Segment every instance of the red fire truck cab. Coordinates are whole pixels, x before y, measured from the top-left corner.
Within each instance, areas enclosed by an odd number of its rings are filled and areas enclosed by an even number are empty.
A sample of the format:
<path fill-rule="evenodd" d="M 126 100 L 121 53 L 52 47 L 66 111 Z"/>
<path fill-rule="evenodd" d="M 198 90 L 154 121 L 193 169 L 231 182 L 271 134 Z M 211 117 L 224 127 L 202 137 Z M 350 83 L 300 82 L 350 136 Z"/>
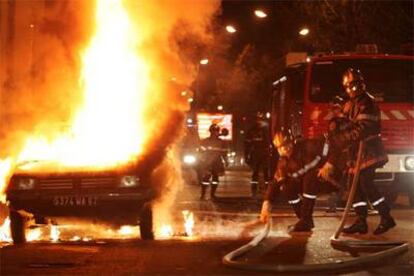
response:
<path fill-rule="evenodd" d="M 381 183 L 389 201 L 394 201 L 400 192 L 408 192 L 411 206 L 414 206 L 414 93 L 413 84 L 414 56 L 410 56 L 379 54 L 342 54 L 340 55 L 322 55 L 310 58 L 305 56 L 302 61 L 287 65 L 283 73 L 273 84 L 274 89 L 272 103 L 272 133 L 277 129 L 283 126 L 290 126 L 295 136 L 310 138 L 323 134 L 327 128 L 327 122 L 332 116 L 329 110 L 329 103 L 335 96 L 345 94 L 342 85 L 342 74 L 349 67 L 360 69 L 364 77 L 369 93 L 375 97 L 381 110 L 382 138 L 390 160 L 384 167 L 377 170 L 376 181 Z"/>

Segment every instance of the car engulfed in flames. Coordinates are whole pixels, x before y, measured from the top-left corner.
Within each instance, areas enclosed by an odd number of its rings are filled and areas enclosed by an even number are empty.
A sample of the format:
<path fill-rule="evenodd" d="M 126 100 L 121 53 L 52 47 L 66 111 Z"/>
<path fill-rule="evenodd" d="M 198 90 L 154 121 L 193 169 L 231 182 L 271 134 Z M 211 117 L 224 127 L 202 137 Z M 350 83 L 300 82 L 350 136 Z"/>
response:
<path fill-rule="evenodd" d="M 29 223 L 39 224 L 77 219 L 90 219 L 118 225 L 129 224 L 139 224 L 142 239 L 154 239 L 153 215 L 154 199 L 158 197 L 157 208 L 162 209 L 160 201 L 173 197 L 168 193 L 176 189 L 169 188 L 167 192 L 160 192 L 164 186 L 173 183 L 164 175 L 180 175 L 174 169 L 172 158 L 167 157 L 172 150 L 172 145 L 179 138 L 185 111 L 190 106 L 185 97 L 180 96 L 180 91 L 172 91 L 171 75 L 183 76 L 184 82 L 190 82 L 191 77 L 175 52 L 163 48 L 170 40 L 169 35 L 150 31 L 158 26 L 151 16 L 139 15 L 141 11 L 133 1 L 113 0 L 98 0 L 94 1 L 58 1 L 53 5 L 45 5 L 42 1 L 34 2 L 32 6 L 51 14 L 60 8 L 77 10 L 80 17 L 85 17 L 78 27 L 87 29 L 83 42 L 70 47 L 73 59 L 68 62 L 72 65 L 64 68 L 51 57 L 50 65 L 43 71 L 39 69 L 39 74 L 48 76 L 57 71 L 65 82 L 58 85 L 43 86 L 40 94 L 46 102 L 48 93 L 63 90 L 64 83 L 68 82 L 67 94 L 76 95 L 69 99 L 63 92 L 60 99 L 67 109 L 64 116 L 52 107 L 46 111 L 37 106 L 33 107 L 43 119 L 22 135 L 21 142 L 8 160 L 0 160 L 0 202 L 5 194 L 9 210 L 11 235 L 15 244 L 27 241 L 26 230 Z M 25 20 L 25 9 L 31 9 L 31 5 L 21 9 L 21 14 L 10 11 L 20 20 Z M 147 47 L 152 40 L 159 41 L 160 47 Z M 35 24 L 31 24 L 34 34 L 38 35 L 44 30 L 34 28 Z M 149 9 L 158 5 L 149 1 L 144 4 Z M 172 32 L 176 16 L 167 24 Z M 61 123 L 66 126 L 57 130 L 52 125 Z M 154 224 L 160 223 L 164 218 L 154 219 Z M 175 180 L 174 184 L 179 183 L 179 177 L 169 177 Z M 76 75 L 76 80 L 68 77 L 69 73 Z M 83 12 L 79 7 L 88 6 Z M 26 103 L 31 100 L 21 99 Z M 60 12 L 53 16 L 61 16 Z"/>

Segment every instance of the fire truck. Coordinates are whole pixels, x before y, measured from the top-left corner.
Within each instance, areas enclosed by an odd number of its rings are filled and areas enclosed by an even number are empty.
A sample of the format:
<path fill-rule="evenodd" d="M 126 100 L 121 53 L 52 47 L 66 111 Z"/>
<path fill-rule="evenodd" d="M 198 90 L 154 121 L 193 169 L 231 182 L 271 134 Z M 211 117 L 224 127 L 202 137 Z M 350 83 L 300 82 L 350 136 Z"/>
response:
<path fill-rule="evenodd" d="M 381 110 L 382 139 L 388 154 L 389 161 L 384 167 L 377 170 L 376 181 L 387 196 L 388 202 L 393 202 L 401 191 L 409 194 L 410 205 L 414 207 L 414 97 L 413 80 L 414 56 L 379 54 L 358 54 L 354 53 L 338 54 L 323 54 L 309 57 L 304 53 L 292 54 L 286 57 L 287 63 L 283 72 L 273 84 L 272 107 L 272 132 L 281 127 L 290 127 L 295 136 L 309 138 L 321 135 L 326 131 L 328 120 L 333 117 L 329 110 L 329 103 L 335 96 L 345 94 L 342 85 L 342 74 L 348 67 L 359 68 L 363 74 L 369 93 L 374 96 Z"/>

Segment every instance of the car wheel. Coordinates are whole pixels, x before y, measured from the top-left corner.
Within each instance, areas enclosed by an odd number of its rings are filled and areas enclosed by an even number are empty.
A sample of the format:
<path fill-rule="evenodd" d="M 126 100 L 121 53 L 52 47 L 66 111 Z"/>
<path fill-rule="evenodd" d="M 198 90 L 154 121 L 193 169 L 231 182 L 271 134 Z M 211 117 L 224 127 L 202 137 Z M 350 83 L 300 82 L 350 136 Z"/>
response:
<path fill-rule="evenodd" d="M 26 237 L 25 233 L 26 227 L 26 221 L 24 217 L 17 212 L 15 211 L 10 211 L 9 216 L 10 214 L 10 226 L 11 236 L 14 244 L 21 244 L 26 242 Z"/>
<path fill-rule="evenodd" d="M 140 217 L 140 230 L 141 238 L 144 240 L 152 240 L 154 239 L 153 226 L 153 220 L 152 209 L 150 204 L 148 204 L 142 209 Z"/>

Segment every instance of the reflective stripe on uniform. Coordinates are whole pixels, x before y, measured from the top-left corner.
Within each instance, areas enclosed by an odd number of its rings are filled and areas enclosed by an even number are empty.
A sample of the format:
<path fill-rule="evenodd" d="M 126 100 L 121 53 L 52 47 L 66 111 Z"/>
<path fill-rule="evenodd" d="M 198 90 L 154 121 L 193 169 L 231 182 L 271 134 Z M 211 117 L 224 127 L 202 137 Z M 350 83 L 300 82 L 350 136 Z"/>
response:
<path fill-rule="evenodd" d="M 362 120 L 379 121 L 379 117 L 374 115 L 366 114 L 360 114 L 354 119 L 357 121 Z"/>
<path fill-rule="evenodd" d="M 218 185 L 219 183 L 220 182 L 213 181 L 212 184 L 214 185 Z"/>
<path fill-rule="evenodd" d="M 290 200 L 287 202 L 290 204 L 296 204 L 300 202 L 302 200 L 300 198 L 296 198 L 298 199 Z"/>
<path fill-rule="evenodd" d="M 361 202 L 357 202 L 352 205 L 355 209 L 355 207 L 367 206 L 367 203 L 362 201 Z"/>
<path fill-rule="evenodd" d="M 323 147 L 322 155 L 325 157 L 327 156 L 329 149 L 329 144 L 325 143 Z"/>
<path fill-rule="evenodd" d="M 202 182 L 202 185 L 210 185 L 210 182 Z"/>
<path fill-rule="evenodd" d="M 318 197 L 316 195 L 306 194 L 308 193 L 303 193 L 303 197 L 310 199 L 315 199 Z"/>
<path fill-rule="evenodd" d="M 383 197 L 379 199 L 372 203 L 373 206 L 377 206 L 378 205 L 386 199 Z"/>
<path fill-rule="evenodd" d="M 319 155 L 317 156 L 316 156 L 314 160 L 307 164 L 302 168 L 295 172 L 291 174 L 289 175 L 294 178 L 298 178 L 298 177 L 303 175 L 308 171 L 313 168 L 320 162 L 321 158 Z"/>
<path fill-rule="evenodd" d="M 254 184 L 258 184 L 260 182 L 256 181 L 252 181 L 249 183 Z"/>

